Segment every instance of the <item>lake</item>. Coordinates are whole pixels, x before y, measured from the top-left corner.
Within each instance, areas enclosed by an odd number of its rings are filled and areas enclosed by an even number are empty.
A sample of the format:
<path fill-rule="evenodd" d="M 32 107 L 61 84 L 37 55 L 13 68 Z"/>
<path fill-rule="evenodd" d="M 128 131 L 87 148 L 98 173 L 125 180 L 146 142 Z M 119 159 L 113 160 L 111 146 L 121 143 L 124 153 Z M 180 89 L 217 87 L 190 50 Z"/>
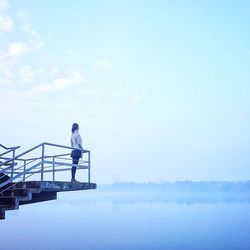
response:
<path fill-rule="evenodd" d="M 87 249 L 91 250 L 112 249 L 126 250 L 131 249 L 177 249 L 241 249 L 239 250 L 250 249 L 250 198 L 236 198 L 207 194 L 187 194 L 189 195 L 146 192 L 136 193 L 130 190 L 121 192 L 105 191 L 100 188 L 96 190 L 59 193 L 58 200 L 21 206 L 18 211 L 6 211 L 6 220 L 0 221 L 0 250 L 26 250 L 30 249 L 35 250 L 51 249 L 56 250 L 68 250 Z"/>

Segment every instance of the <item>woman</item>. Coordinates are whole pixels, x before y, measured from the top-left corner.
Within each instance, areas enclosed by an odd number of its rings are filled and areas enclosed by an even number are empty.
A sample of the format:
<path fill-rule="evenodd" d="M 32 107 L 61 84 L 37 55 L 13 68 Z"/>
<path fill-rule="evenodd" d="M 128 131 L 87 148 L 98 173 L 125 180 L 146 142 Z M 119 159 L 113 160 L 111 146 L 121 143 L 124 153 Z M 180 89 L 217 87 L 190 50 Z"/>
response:
<path fill-rule="evenodd" d="M 78 164 L 80 158 L 82 158 L 82 149 L 83 151 L 82 143 L 82 139 L 79 133 L 79 125 L 76 123 L 75 122 L 72 126 L 71 143 L 71 147 L 76 149 L 73 149 L 71 154 L 72 160 L 72 164 Z M 73 182 L 77 182 L 75 178 L 76 170 L 76 166 L 72 166 L 72 171 L 71 169 L 72 177 L 71 181 Z"/>

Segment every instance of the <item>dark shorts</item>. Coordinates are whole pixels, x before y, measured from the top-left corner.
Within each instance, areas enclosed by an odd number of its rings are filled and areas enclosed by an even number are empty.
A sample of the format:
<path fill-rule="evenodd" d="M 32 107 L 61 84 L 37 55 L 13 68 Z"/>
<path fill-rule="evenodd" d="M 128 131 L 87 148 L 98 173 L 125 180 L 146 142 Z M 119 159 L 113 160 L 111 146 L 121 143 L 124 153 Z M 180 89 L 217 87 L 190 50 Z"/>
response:
<path fill-rule="evenodd" d="M 81 157 L 81 150 L 77 149 L 74 149 L 73 151 L 72 149 L 71 156 L 73 159 L 80 159 Z"/>

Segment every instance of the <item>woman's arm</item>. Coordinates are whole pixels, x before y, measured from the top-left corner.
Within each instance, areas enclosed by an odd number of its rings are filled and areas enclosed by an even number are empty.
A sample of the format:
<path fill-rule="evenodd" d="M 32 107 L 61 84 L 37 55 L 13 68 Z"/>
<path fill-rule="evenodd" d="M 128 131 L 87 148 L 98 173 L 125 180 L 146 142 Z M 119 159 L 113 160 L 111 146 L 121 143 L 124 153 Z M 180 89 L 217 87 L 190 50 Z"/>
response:
<path fill-rule="evenodd" d="M 82 143 L 82 139 L 79 133 L 76 134 L 76 140 L 77 144 L 81 150 L 82 148 L 83 150 Z"/>

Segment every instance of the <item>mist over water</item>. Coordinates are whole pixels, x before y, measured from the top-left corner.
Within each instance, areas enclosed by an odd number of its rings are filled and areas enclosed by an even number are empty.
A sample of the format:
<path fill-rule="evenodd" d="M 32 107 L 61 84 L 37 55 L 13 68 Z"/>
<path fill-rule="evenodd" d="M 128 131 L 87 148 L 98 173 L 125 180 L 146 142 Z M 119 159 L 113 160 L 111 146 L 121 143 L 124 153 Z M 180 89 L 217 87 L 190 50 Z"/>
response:
<path fill-rule="evenodd" d="M 59 193 L 57 201 L 52 201 L 23 206 L 19 210 L 6 212 L 6 220 L 0 222 L 0 249 L 4 250 L 21 249 L 19 250 L 33 249 L 37 250 L 52 249 L 65 250 L 88 249 L 92 250 L 107 249 L 203 249 L 250 249 L 249 233 L 250 229 L 250 192 L 218 192 L 214 190 L 210 192 L 179 192 L 158 192 L 153 188 L 145 187 L 140 190 L 136 188 L 118 188 L 118 186 L 101 186 L 96 190 Z"/>

